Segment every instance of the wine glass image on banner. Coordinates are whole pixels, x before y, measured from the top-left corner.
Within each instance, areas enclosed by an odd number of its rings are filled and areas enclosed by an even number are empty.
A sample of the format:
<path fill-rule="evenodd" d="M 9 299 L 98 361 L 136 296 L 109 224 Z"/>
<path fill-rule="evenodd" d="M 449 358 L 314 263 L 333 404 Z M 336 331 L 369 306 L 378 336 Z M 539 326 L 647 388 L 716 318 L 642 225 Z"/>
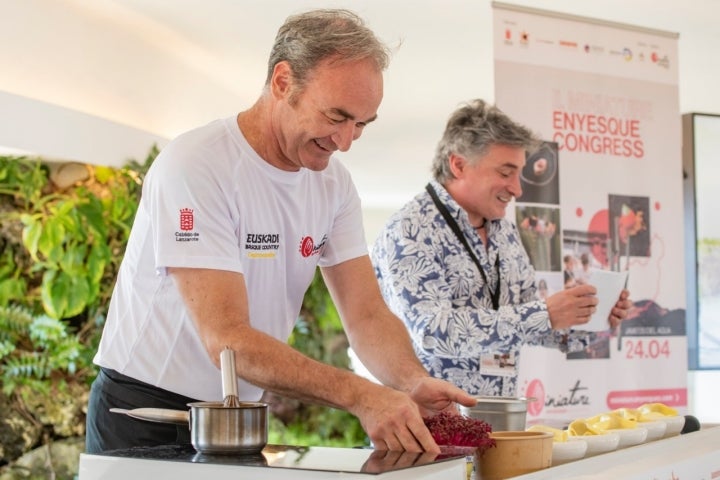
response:
<path fill-rule="evenodd" d="M 561 271 L 560 255 L 561 251 L 560 234 L 560 208 L 518 205 L 515 212 L 521 240 L 533 266 L 538 271 Z"/>
<path fill-rule="evenodd" d="M 639 197 L 619 195 L 609 195 L 609 211 L 610 255 L 612 269 L 619 270 L 627 266 L 630 257 L 650 257 L 650 218 L 649 199 L 645 197 Z M 624 259 L 621 267 L 620 260 Z"/>
<path fill-rule="evenodd" d="M 556 205 L 559 204 L 559 163 L 558 144 L 555 142 L 543 142 L 537 151 L 530 153 L 526 156 L 526 163 L 521 173 L 520 179 L 523 192 L 521 196 L 518 200 L 527 203 L 539 203 Z"/>

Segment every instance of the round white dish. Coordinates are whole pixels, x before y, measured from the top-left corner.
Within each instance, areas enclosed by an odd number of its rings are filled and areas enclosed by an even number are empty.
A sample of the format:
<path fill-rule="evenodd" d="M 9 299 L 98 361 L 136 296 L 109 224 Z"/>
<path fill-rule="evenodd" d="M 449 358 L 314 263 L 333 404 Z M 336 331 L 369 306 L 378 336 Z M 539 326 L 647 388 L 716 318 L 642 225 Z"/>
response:
<path fill-rule="evenodd" d="M 552 466 L 558 465 L 583 458 L 587 452 L 588 444 L 585 440 L 579 438 L 579 440 L 562 442 L 553 442 L 552 462 Z"/>
<path fill-rule="evenodd" d="M 616 450 L 618 447 L 620 438 L 617 433 L 604 433 L 606 434 L 595 435 L 573 436 L 568 436 L 568 442 L 577 441 L 583 441 L 587 443 L 587 449 L 585 455 L 587 457 Z"/>
<path fill-rule="evenodd" d="M 648 434 L 648 430 L 642 427 L 637 427 L 635 428 L 611 429 L 607 431 L 618 434 L 619 440 L 618 449 L 636 445 L 643 443 L 646 441 Z"/>
<path fill-rule="evenodd" d="M 647 435 L 646 442 L 657 440 L 663 438 L 667 429 L 667 423 L 659 420 L 655 421 L 641 422 L 637 426 L 644 428 L 648 431 Z"/>
<path fill-rule="evenodd" d="M 685 424 L 685 417 L 681 415 L 674 416 L 662 417 L 658 419 L 666 424 L 666 430 L 663 438 L 679 435 L 683 428 Z"/>

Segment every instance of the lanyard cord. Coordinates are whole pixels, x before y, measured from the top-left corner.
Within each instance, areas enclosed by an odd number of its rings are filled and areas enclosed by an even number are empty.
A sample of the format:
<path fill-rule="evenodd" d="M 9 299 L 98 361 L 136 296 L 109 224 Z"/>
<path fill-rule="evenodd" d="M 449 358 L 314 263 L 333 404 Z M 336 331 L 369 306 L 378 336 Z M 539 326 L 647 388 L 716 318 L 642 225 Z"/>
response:
<path fill-rule="evenodd" d="M 457 237 L 461 242 L 479 270 L 486 285 L 490 286 L 487 276 L 477 257 L 469 245 L 466 238 L 461 231 L 456 221 L 452 216 L 445 205 L 441 202 L 431 184 L 429 182 L 425 188 L 430 195 L 435 205 Z M 498 310 L 499 306 L 499 296 L 500 288 L 499 279 L 494 289 L 490 288 L 491 292 L 491 298 L 494 310 Z M 495 268 L 499 273 L 499 253 L 495 262 Z"/>

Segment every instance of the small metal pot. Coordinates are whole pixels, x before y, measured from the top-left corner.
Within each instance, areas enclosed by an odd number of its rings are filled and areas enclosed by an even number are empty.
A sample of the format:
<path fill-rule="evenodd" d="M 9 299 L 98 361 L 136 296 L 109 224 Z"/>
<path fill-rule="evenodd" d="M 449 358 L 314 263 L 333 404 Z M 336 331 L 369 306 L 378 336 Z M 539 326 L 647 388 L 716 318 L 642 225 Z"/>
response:
<path fill-rule="evenodd" d="M 466 416 L 482 420 L 491 425 L 493 431 L 522 431 L 526 429 L 527 402 L 536 400 L 532 398 L 497 397 L 476 397 L 478 403 L 472 407 L 460 406 L 460 412 Z"/>
<path fill-rule="evenodd" d="M 199 452 L 205 454 L 256 454 L 262 451 L 268 441 L 268 404 L 260 402 L 241 402 L 237 407 L 227 407 L 221 402 L 194 402 L 189 404 L 191 411 L 151 408 L 138 408 L 129 410 L 116 408 L 109 409 L 113 412 L 125 414 L 138 419 L 163 423 L 187 424 L 190 429 L 192 446 Z"/>

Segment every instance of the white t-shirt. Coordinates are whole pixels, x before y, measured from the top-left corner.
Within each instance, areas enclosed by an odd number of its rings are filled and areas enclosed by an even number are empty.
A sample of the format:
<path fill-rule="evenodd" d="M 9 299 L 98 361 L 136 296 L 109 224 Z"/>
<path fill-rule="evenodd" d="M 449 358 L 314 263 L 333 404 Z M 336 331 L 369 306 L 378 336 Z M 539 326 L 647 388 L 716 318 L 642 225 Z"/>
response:
<path fill-rule="evenodd" d="M 348 171 L 334 158 L 321 173 L 303 169 L 298 172 L 282 171 L 265 162 L 248 144 L 237 126 L 234 116 L 185 133 L 167 145 L 153 163 L 144 181 L 142 196 L 112 298 L 95 363 L 152 385 L 203 401 L 222 401 L 221 373 L 211 362 L 199 338 L 194 324 L 172 280 L 166 273 L 166 267 L 197 267 L 239 272 L 244 275 L 248 296 L 250 318 L 253 327 L 283 341 L 287 340 L 299 313 L 304 294 L 312 279 L 317 265 L 330 266 L 368 253 L 364 236 L 359 198 Z M 260 388 L 240 380 L 238 386 L 240 400 L 258 400 L 263 393 Z"/>

